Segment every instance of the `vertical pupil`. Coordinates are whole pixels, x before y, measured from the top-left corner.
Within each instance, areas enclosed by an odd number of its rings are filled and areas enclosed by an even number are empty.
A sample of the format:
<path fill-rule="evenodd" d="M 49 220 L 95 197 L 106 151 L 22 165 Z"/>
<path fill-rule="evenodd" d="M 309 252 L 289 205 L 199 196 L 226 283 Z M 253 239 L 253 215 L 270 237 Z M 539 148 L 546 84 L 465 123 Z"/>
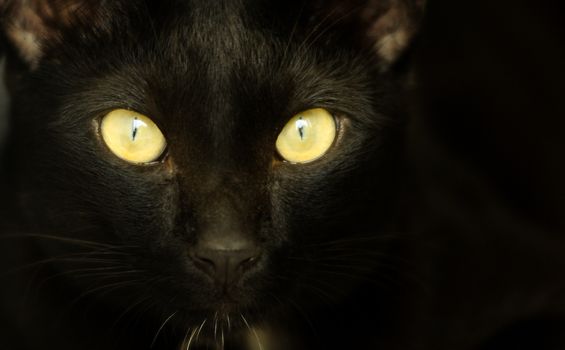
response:
<path fill-rule="evenodd" d="M 299 117 L 295 125 L 302 141 L 304 138 L 304 130 L 307 125 L 307 122 L 302 119 L 302 117 Z"/>
<path fill-rule="evenodd" d="M 133 121 L 132 119 L 132 141 L 135 141 L 135 139 L 137 135 L 139 127 L 140 122 L 139 121 L 137 117 L 134 117 Z"/>

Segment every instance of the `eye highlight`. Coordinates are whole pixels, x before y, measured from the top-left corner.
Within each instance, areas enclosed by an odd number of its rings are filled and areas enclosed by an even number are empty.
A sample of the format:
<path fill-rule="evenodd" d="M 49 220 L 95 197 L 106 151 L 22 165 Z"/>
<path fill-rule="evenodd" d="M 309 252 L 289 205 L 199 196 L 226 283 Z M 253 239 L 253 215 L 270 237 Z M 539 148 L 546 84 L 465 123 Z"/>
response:
<path fill-rule="evenodd" d="M 136 164 L 146 164 L 158 160 L 165 150 L 167 144 L 164 136 L 155 123 L 149 118 L 136 112 L 123 109 L 117 109 L 112 111 L 103 117 L 100 124 L 100 133 L 103 140 L 112 153 L 118 157 L 128 162 Z"/>
<path fill-rule="evenodd" d="M 317 108 L 304 111 L 294 116 L 285 126 L 279 135 L 276 141 L 276 148 L 280 156 L 291 163 L 305 163 L 313 161 L 323 156 L 329 149 L 332 145 L 336 137 L 337 129 L 335 118 L 326 110 L 322 108 Z"/>

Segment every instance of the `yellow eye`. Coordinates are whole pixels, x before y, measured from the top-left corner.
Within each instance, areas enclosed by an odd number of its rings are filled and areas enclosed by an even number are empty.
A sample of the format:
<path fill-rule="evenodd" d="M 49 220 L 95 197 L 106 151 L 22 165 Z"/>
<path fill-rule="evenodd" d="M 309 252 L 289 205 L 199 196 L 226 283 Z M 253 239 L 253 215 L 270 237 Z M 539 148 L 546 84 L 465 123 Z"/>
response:
<path fill-rule="evenodd" d="M 118 109 L 110 112 L 101 120 L 100 130 L 102 138 L 110 150 L 117 156 L 122 159 L 131 163 L 139 164 L 148 163 L 155 161 L 161 156 L 166 147 L 166 141 L 164 136 L 158 127 L 152 120 L 145 116 L 135 112 L 122 109 Z"/>
<path fill-rule="evenodd" d="M 321 108 L 317 108 L 307 110 L 296 115 L 287 123 L 279 135 L 276 142 L 276 147 L 279 154 L 286 160 L 293 163 L 305 163 L 316 160 L 326 153 L 333 143 L 336 136 L 336 125 L 334 117 L 326 110 Z"/>

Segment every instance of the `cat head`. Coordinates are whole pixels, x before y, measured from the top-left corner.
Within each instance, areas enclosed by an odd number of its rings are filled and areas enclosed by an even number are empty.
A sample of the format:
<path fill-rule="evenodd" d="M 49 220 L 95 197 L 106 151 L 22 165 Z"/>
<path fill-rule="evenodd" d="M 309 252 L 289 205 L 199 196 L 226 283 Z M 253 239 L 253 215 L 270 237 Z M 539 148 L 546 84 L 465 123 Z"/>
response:
<path fill-rule="evenodd" d="M 244 315 L 252 322 L 291 300 L 306 307 L 337 303 L 379 269 L 392 237 L 386 230 L 392 213 L 395 184 L 395 163 L 402 111 L 398 103 L 398 82 L 393 68 L 414 35 L 421 4 L 409 1 L 325 2 L 255 2 L 247 5 L 237 1 L 66 1 L 3 1 L 4 34 L 9 42 L 9 79 L 13 102 L 14 131 L 11 138 L 9 170 L 13 173 L 19 207 L 33 232 L 82 242 L 94 259 L 81 262 L 109 269 L 109 274 L 71 277 L 68 282 L 79 289 L 94 282 L 112 289 L 106 301 L 127 307 L 133 299 L 150 299 L 155 321 L 174 314 L 169 324 L 179 327 L 198 325 L 205 319 Z M 69 253 L 69 245 L 42 242 L 43 251 L 52 256 Z"/>

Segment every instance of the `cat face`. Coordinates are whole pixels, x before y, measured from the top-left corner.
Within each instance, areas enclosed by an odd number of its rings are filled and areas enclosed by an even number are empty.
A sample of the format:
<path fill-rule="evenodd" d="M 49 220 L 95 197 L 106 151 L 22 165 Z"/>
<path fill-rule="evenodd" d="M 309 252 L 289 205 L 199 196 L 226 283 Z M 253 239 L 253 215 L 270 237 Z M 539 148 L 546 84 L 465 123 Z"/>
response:
<path fill-rule="evenodd" d="M 337 302 L 360 285 L 383 263 L 376 257 L 387 252 L 390 235 L 386 231 L 393 205 L 395 144 L 400 117 L 393 73 L 382 71 L 391 59 L 350 38 L 359 28 L 346 16 L 309 4 L 286 5 L 260 2 L 248 7 L 232 1 L 213 4 L 196 1 L 157 4 L 138 1 L 102 6 L 65 7 L 56 27 L 39 15 L 34 18 L 45 28 L 29 48 L 18 43 L 14 25 L 7 32 L 20 59 L 12 88 L 15 130 L 12 145 L 12 172 L 17 175 L 19 203 L 36 232 L 85 241 L 93 256 L 111 256 L 91 263 L 111 273 L 70 277 L 68 283 L 80 288 L 97 282 L 105 293 L 101 299 L 127 308 L 133 301 L 151 299 L 151 312 L 157 323 L 171 315 L 170 324 L 177 327 L 197 326 L 207 319 L 234 320 L 234 328 L 288 308 L 288 300 L 308 308 Z M 317 148 L 299 146 L 315 153 L 296 160 L 282 150 L 281 138 L 290 138 L 290 149 L 308 132 Z M 44 253 L 53 256 L 75 250 L 57 243 L 42 244 Z M 112 135 L 128 135 L 126 151 L 112 146 Z M 149 157 L 136 158 L 129 146 L 136 139 Z M 35 7 L 36 15 L 52 12 Z"/>

